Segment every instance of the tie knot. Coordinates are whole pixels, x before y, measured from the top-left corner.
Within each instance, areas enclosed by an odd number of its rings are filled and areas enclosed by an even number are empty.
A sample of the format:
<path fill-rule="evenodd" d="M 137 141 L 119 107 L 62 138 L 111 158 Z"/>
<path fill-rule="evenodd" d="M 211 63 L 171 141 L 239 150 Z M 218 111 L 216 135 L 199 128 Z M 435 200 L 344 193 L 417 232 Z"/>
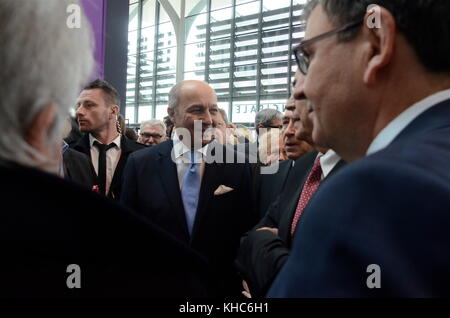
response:
<path fill-rule="evenodd" d="M 97 141 L 94 141 L 94 146 L 98 148 L 100 152 L 105 152 L 110 149 L 114 147 L 115 147 L 115 143 L 107 144 L 109 145 L 102 144 Z"/>

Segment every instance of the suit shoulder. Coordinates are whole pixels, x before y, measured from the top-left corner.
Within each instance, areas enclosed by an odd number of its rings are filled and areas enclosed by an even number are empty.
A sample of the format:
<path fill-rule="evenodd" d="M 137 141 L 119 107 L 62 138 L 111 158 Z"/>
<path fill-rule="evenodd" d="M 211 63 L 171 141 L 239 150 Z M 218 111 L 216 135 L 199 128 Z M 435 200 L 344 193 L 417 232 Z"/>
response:
<path fill-rule="evenodd" d="M 149 159 L 155 158 L 161 154 L 161 153 L 165 154 L 170 152 L 172 148 L 172 144 L 171 141 L 167 141 L 160 144 L 151 147 L 147 147 L 145 146 L 133 152 L 130 156 L 130 158 L 133 158 L 139 160 L 144 159 L 144 158 L 148 160 Z"/>

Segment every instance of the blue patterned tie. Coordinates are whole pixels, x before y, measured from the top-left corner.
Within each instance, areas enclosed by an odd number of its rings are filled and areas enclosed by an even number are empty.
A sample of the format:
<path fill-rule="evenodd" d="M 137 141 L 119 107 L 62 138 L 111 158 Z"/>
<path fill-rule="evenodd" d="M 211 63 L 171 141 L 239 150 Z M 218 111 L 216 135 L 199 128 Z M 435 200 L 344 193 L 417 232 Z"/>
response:
<path fill-rule="evenodd" d="M 195 163 L 195 152 L 190 152 L 190 165 L 185 174 L 183 178 L 181 193 L 182 191 L 182 198 L 185 211 L 189 234 L 191 235 L 192 231 L 197 210 L 199 194 L 201 185 L 199 171 L 198 172 L 199 163 Z"/>

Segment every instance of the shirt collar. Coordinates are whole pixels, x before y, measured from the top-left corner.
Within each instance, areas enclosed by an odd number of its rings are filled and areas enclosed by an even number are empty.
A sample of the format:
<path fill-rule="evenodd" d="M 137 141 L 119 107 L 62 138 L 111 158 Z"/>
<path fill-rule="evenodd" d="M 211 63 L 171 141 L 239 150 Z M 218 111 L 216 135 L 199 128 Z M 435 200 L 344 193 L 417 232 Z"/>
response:
<path fill-rule="evenodd" d="M 191 151 L 179 138 L 176 132 L 173 135 L 173 150 L 175 155 L 175 159 L 177 159 L 182 156 Z M 206 157 L 208 152 L 207 152 L 209 144 L 206 145 L 199 149 L 195 150 L 196 153 L 200 153 L 203 157 Z M 196 156 L 196 159 L 198 159 L 198 156 Z"/>
<path fill-rule="evenodd" d="M 319 152 L 318 157 L 320 156 L 320 163 L 322 171 L 323 177 L 324 178 L 326 178 L 336 165 L 341 159 L 336 153 L 336 152 L 330 149 L 324 154 L 320 153 Z"/>
<path fill-rule="evenodd" d="M 367 155 L 370 155 L 379 151 L 385 148 L 416 118 L 429 109 L 438 104 L 450 98 L 450 89 L 441 91 L 426 98 L 418 102 L 405 110 L 384 128 L 372 142 L 367 151 Z"/>
<path fill-rule="evenodd" d="M 121 136 L 120 134 L 110 143 L 115 144 L 115 148 L 116 146 L 119 150 L 121 147 Z M 99 141 L 94 137 L 90 134 L 89 135 L 89 139 L 90 147 L 92 148 L 95 141 L 102 143 Z"/>

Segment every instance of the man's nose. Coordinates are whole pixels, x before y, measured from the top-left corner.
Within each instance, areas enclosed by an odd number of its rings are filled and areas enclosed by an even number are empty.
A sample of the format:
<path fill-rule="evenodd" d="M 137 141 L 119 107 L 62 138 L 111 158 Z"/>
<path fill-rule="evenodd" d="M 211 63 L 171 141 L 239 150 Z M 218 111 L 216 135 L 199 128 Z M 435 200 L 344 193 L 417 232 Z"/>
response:
<path fill-rule="evenodd" d="M 76 115 L 78 118 L 81 114 L 82 117 L 84 114 L 84 112 L 83 107 L 78 107 L 76 111 Z"/>
<path fill-rule="evenodd" d="M 208 110 L 202 120 L 202 124 L 206 126 L 212 126 L 213 122 L 211 114 Z"/>

